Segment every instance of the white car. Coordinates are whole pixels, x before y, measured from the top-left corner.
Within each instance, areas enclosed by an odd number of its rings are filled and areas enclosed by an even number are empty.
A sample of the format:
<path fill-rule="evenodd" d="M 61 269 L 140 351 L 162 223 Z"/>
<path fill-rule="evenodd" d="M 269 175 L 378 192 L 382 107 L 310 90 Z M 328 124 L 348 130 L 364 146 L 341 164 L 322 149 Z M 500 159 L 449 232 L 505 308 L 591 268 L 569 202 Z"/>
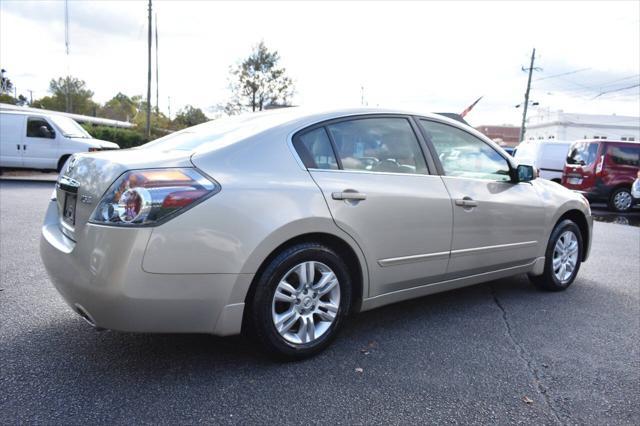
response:
<path fill-rule="evenodd" d="M 539 170 L 539 177 L 559 183 L 561 183 L 563 171 L 567 154 L 572 142 L 566 141 L 544 140 L 541 141 L 535 140 L 531 141 L 526 141 L 518 145 L 514 158 L 521 164 L 528 164 Z"/>
<path fill-rule="evenodd" d="M 74 153 L 98 151 L 112 149 L 120 149 L 117 144 L 92 138 L 90 134 L 75 121 L 63 115 L 17 111 L 0 111 L 0 168 L 24 168 L 60 171 L 67 159 Z"/>

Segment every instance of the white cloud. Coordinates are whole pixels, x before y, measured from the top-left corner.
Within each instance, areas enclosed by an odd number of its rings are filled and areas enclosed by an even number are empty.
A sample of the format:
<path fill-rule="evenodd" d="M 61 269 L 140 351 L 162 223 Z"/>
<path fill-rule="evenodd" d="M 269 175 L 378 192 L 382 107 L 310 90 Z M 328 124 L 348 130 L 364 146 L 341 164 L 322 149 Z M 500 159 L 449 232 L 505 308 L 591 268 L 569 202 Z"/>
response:
<path fill-rule="evenodd" d="M 535 82 L 532 96 L 542 107 L 596 113 L 638 114 L 640 92 L 633 90 L 591 99 L 603 83 L 640 73 L 640 7 L 638 2 L 281 2 L 155 2 L 160 32 L 160 77 L 161 109 L 167 110 L 167 97 L 171 95 L 173 112 L 187 102 L 204 108 L 225 101 L 229 66 L 247 54 L 253 44 L 263 39 L 269 47 L 279 50 L 282 60 L 297 84 L 296 104 L 334 106 L 360 104 L 362 84 L 369 105 L 394 106 L 431 111 L 460 111 L 480 95 L 485 96 L 469 116 L 472 123 L 518 123 L 520 111 L 513 107 L 522 101 L 527 76 L 519 66 L 527 66 L 532 46 L 538 49 L 537 64 L 545 70 L 536 73 L 535 78 L 583 68 L 591 70 L 563 78 Z M 71 23 L 70 73 L 86 80 L 98 101 L 106 101 L 119 90 L 132 95 L 146 93 L 146 2 L 69 2 Z M 0 60 L 18 87 L 33 89 L 35 97 L 45 95 L 49 79 L 67 72 L 64 51 L 64 2 L 0 2 Z M 582 91 L 576 83 L 593 89 Z"/>

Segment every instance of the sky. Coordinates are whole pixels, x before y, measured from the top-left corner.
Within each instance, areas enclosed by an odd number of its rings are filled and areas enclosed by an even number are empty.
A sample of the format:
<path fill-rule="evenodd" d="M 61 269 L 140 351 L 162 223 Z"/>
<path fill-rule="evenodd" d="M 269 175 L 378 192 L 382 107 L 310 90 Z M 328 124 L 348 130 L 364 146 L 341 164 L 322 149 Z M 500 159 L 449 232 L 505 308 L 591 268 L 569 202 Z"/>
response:
<path fill-rule="evenodd" d="M 521 2 L 477 2 L 289 1 L 281 2 L 157 1 L 152 4 L 158 23 L 160 109 L 168 114 L 169 98 L 172 116 L 187 103 L 201 108 L 211 117 L 215 107 L 229 99 L 229 68 L 247 56 L 259 41 L 280 53 L 281 63 L 295 82 L 294 104 L 317 108 L 331 108 L 362 105 L 399 108 L 423 112 L 461 112 L 478 97 L 484 96 L 466 118 L 472 125 L 501 124 L 520 124 L 522 109 L 514 107 L 523 102 L 527 75 L 532 48 L 537 48 L 530 100 L 539 103 L 529 111 L 560 110 L 567 112 L 640 116 L 640 1 L 565 2 L 555 1 Z M 20 93 L 37 98 L 47 95 L 49 80 L 68 73 L 85 80 L 98 102 L 104 102 L 119 92 L 131 95 L 146 95 L 147 63 L 147 1 L 69 1 L 69 57 L 65 55 L 64 1 L 0 1 L 0 64 Z"/>

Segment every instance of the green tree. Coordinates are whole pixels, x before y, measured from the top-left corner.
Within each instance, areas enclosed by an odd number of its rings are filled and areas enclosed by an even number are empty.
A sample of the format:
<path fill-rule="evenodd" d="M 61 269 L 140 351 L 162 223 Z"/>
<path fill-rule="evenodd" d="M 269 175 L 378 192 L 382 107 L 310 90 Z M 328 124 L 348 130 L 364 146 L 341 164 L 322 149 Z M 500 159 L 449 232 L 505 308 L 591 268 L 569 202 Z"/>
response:
<path fill-rule="evenodd" d="M 123 121 L 132 121 L 138 112 L 138 105 L 140 102 L 140 96 L 130 97 L 119 92 L 112 99 L 108 101 L 100 108 L 99 113 L 100 116 L 106 118 Z"/>
<path fill-rule="evenodd" d="M 190 105 L 187 105 L 177 113 L 174 122 L 176 128 L 182 128 L 189 127 L 209 121 L 209 120 L 200 108 L 197 108 Z"/>
<path fill-rule="evenodd" d="M 0 94 L 0 103 L 3 103 L 15 105 L 17 102 L 17 101 L 13 96 L 6 94 L 2 93 L 4 94 Z"/>
<path fill-rule="evenodd" d="M 278 66 L 280 59 L 278 51 L 270 51 L 262 41 L 253 48 L 253 52 L 231 71 L 232 77 L 231 84 L 232 98 L 224 108 L 225 113 L 232 114 L 240 111 L 246 106 L 252 111 L 261 110 L 270 105 L 288 105 L 289 99 L 293 93 L 294 88 L 292 79 L 286 75 L 286 69 Z"/>
<path fill-rule="evenodd" d="M 67 111 L 67 106 L 66 96 L 68 90 L 69 102 L 69 112 L 86 115 L 97 115 L 98 105 L 92 100 L 93 92 L 86 87 L 86 82 L 74 77 L 69 76 L 56 79 L 51 79 L 49 87 L 49 92 L 53 95 L 44 97 L 38 100 L 34 101 L 34 106 L 57 111 Z"/>

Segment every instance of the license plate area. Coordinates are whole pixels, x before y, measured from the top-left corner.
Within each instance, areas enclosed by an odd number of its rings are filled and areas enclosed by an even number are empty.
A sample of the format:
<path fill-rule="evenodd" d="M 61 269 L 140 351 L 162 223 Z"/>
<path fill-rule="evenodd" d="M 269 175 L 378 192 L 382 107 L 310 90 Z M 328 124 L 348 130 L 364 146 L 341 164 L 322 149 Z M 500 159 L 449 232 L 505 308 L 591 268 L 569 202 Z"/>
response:
<path fill-rule="evenodd" d="M 567 179 L 567 182 L 572 185 L 578 185 L 582 184 L 582 178 L 572 177 L 571 177 Z"/>
<path fill-rule="evenodd" d="M 77 198 L 77 194 L 72 193 L 64 192 L 63 217 L 64 222 L 70 225 L 75 226 L 75 219 Z"/>

